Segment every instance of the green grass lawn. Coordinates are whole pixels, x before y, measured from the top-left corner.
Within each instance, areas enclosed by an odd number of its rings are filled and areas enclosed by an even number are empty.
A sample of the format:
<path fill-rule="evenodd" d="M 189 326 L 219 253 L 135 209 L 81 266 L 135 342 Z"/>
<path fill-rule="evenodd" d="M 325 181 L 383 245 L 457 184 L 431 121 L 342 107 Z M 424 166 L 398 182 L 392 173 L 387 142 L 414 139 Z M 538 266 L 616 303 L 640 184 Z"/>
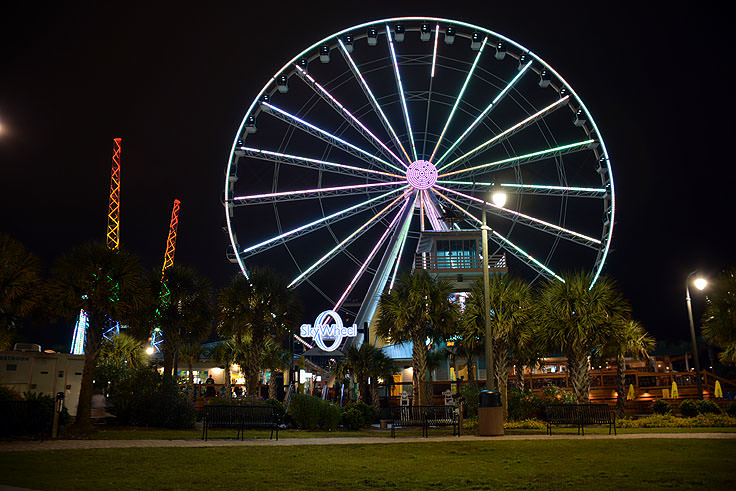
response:
<path fill-rule="evenodd" d="M 0 484 L 39 489 L 265 489 L 351 489 L 456 489 L 461 490 L 484 489 L 680 489 L 685 488 L 736 489 L 736 440 L 683 440 L 661 439 L 633 440 L 571 440 L 454 442 L 271 447 L 163 448 L 110 449 L 0 453 Z"/>

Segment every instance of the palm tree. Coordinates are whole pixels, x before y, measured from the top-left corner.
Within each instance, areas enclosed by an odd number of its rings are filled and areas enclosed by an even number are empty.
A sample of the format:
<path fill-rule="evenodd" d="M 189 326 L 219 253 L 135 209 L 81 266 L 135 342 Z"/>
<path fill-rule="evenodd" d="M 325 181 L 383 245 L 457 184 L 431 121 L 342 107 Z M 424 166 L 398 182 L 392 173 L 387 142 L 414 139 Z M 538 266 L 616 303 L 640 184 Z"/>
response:
<path fill-rule="evenodd" d="M 180 346 L 179 353 L 187 365 L 188 372 L 187 387 L 188 397 L 190 402 L 194 402 L 194 384 L 193 365 L 195 362 L 199 362 L 200 358 L 205 351 L 200 344 L 194 343 L 185 343 Z"/>
<path fill-rule="evenodd" d="M 277 395 L 276 372 L 282 372 L 291 365 L 292 357 L 291 352 L 283 348 L 282 346 L 271 339 L 267 339 L 264 348 L 263 364 L 264 368 L 270 370 L 271 374 L 269 381 L 269 399 L 275 399 Z"/>
<path fill-rule="evenodd" d="M 178 357 L 181 344 L 194 344 L 198 345 L 205 341 L 212 329 L 212 320 L 213 312 L 211 292 L 208 280 L 190 268 L 176 265 L 166 271 L 166 287 L 169 293 L 159 308 L 158 320 L 163 336 L 162 350 L 164 358 L 164 376 L 171 376 Z"/>
<path fill-rule="evenodd" d="M 27 252 L 20 242 L 4 234 L 0 234 L 0 351 L 9 349 L 13 335 L 16 330 L 19 321 L 30 314 L 39 302 L 41 296 L 39 286 L 40 262 L 35 256 Z"/>
<path fill-rule="evenodd" d="M 445 350 L 434 349 L 427 352 L 426 356 L 427 374 L 428 375 L 427 392 L 428 401 L 432 401 L 434 392 L 433 387 L 433 372 L 446 360 L 448 355 Z"/>
<path fill-rule="evenodd" d="M 231 385 L 231 373 L 230 368 L 237 358 L 239 353 L 236 344 L 233 340 L 228 340 L 219 343 L 210 351 L 209 355 L 218 365 L 223 367 L 224 371 L 225 391 L 225 398 L 230 401 L 232 392 Z"/>
<path fill-rule="evenodd" d="M 489 313 L 493 340 L 495 382 L 500 392 L 505 413 L 508 407 L 508 375 L 513 352 L 518 350 L 528 336 L 532 317 L 532 304 L 529 286 L 522 280 L 505 275 L 494 275 L 490 277 L 489 290 L 491 312 Z M 482 281 L 476 281 L 467 300 L 463 320 L 463 328 L 464 340 L 485 339 L 484 296 L 484 287 Z"/>
<path fill-rule="evenodd" d="M 427 369 L 426 344 L 427 339 L 441 338 L 455 331 L 459 307 L 448 299 L 452 289 L 447 281 L 435 279 L 422 269 L 402 277 L 390 292 L 383 293 L 380 300 L 380 314 L 377 327 L 377 334 L 394 343 L 410 341 L 413 343 L 412 354 L 413 378 L 413 396 L 418 405 L 426 405 L 427 395 L 424 389 L 424 381 Z"/>
<path fill-rule="evenodd" d="M 285 282 L 268 269 L 253 269 L 249 279 L 239 275 L 235 277 L 230 286 L 221 291 L 219 297 L 218 331 L 221 336 L 234 339 L 243 350 L 244 364 L 248 394 L 258 396 L 259 374 L 263 366 L 263 347 L 266 340 L 270 339 L 281 344 L 295 326 L 300 315 L 300 307 L 292 290 L 287 289 Z"/>
<path fill-rule="evenodd" d="M 617 368 L 616 386 L 617 394 L 617 409 L 618 417 L 624 417 L 626 397 L 625 386 L 625 357 L 634 357 L 638 359 L 649 359 L 648 353 L 654 349 L 655 341 L 644 329 L 638 322 L 630 319 L 626 319 L 615 325 L 613 335 L 608 338 L 608 342 L 604 346 L 602 352 L 605 356 L 611 356 L 616 358 Z"/>
<path fill-rule="evenodd" d="M 736 362 L 736 268 L 721 273 L 718 279 L 713 285 L 707 300 L 707 306 L 703 318 L 702 332 L 705 337 L 709 342 L 724 350 L 718 355 L 722 362 Z"/>
<path fill-rule="evenodd" d="M 124 321 L 145 301 L 146 293 L 140 265 L 137 258 L 123 250 L 111 250 L 101 243 L 93 243 L 81 247 L 61 257 L 52 270 L 53 278 L 49 285 L 49 297 L 53 304 L 52 309 L 59 315 L 74 318 L 82 309 L 86 311 L 89 321 L 85 341 L 85 358 L 76 421 L 77 426 L 84 428 L 90 426 L 90 413 L 94 373 L 103 340 L 103 333 L 107 331 L 113 320 Z"/>
<path fill-rule="evenodd" d="M 615 331 L 615 326 L 628 317 L 630 309 L 627 303 L 618 291 L 615 284 L 610 278 L 602 277 L 591 287 L 589 277 L 581 272 L 563 275 L 564 282 L 551 279 L 542 289 L 535 314 L 541 325 L 541 334 L 548 347 L 560 349 L 566 353 L 568 370 L 577 401 L 583 403 L 589 400 L 590 385 L 589 358 L 595 348 L 604 344 Z"/>
<path fill-rule="evenodd" d="M 145 364 L 145 358 L 142 347 L 144 344 L 134 337 L 123 332 L 121 332 L 112 337 L 111 342 L 103 344 L 99 357 L 99 361 L 108 361 L 129 366 L 133 368 L 142 368 Z"/>
<path fill-rule="evenodd" d="M 367 401 L 370 390 L 372 405 L 379 409 L 378 386 L 377 378 L 381 378 L 386 379 L 391 377 L 393 373 L 393 364 L 391 360 L 382 350 L 364 342 L 359 348 L 351 344 L 346 353 L 346 362 L 347 368 L 353 376 L 359 387 L 358 396 L 359 401 Z M 370 386 L 368 382 L 370 378 Z"/>

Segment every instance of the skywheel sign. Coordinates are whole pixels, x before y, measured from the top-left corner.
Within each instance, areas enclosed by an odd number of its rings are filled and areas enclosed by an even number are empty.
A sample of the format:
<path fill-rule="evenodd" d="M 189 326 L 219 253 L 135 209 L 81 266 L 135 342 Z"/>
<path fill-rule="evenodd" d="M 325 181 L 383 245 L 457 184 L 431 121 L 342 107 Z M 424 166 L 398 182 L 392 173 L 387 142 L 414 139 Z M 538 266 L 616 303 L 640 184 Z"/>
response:
<path fill-rule="evenodd" d="M 319 348 L 327 352 L 335 351 L 340 345 L 345 337 L 353 337 L 357 336 L 357 325 L 345 327 L 338 313 L 333 310 L 327 310 L 318 315 L 313 325 L 307 324 L 300 325 L 300 337 L 311 337 Z M 329 346 L 326 342 L 330 342 Z"/>

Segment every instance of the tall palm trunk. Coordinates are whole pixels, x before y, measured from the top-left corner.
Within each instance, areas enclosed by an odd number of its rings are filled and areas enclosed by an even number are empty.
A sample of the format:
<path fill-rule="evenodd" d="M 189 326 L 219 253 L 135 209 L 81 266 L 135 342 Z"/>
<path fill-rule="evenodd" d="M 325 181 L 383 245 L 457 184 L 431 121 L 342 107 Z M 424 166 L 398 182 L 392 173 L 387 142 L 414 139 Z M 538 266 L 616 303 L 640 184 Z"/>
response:
<path fill-rule="evenodd" d="M 225 395 L 225 400 L 231 400 L 232 391 L 231 384 L 231 378 L 230 363 L 226 363 L 224 371 Z"/>
<path fill-rule="evenodd" d="M 276 399 L 277 395 L 277 391 L 276 374 L 275 370 L 271 370 L 271 373 L 269 381 L 269 399 Z"/>
<path fill-rule="evenodd" d="M 84 363 L 76 416 L 75 426 L 81 429 L 85 429 L 91 427 L 91 402 L 93 391 L 94 374 L 99 354 L 99 344 L 98 335 L 94 328 L 88 328 L 85 343 L 85 358 Z M 95 326 L 97 322 L 104 322 L 104 316 L 94 316 L 91 312 L 89 318 L 91 326 Z"/>
<path fill-rule="evenodd" d="M 590 384 L 590 373 L 587 352 L 581 350 L 567 353 L 568 361 L 568 369 L 570 373 L 570 379 L 576 399 L 578 403 L 585 403 L 589 402 Z"/>
<path fill-rule="evenodd" d="M 187 356 L 188 380 L 188 385 L 187 389 L 189 402 L 193 403 L 195 398 L 194 395 L 194 384 L 193 365 L 192 358 Z"/>
<path fill-rule="evenodd" d="M 466 363 L 466 367 L 468 375 L 468 382 L 471 383 L 475 381 L 475 364 L 472 356 L 468 356 Z"/>
<path fill-rule="evenodd" d="M 617 357 L 617 375 L 616 379 L 617 401 L 617 417 L 622 418 L 625 416 L 626 393 L 625 392 L 625 361 L 623 355 L 619 353 Z"/>
<path fill-rule="evenodd" d="M 174 364 L 175 357 L 179 347 L 177 343 L 172 339 L 167 339 L 165 336 L 162 346 L 163 356 L 164 360 L 163 367 L 163 376 L 168 378 L 173 376 Z"/>
<path fill-rule="evenodd" d="M 251 342 L 245 349 L 246 394 L 251 396 L 260 397 L 259 386 L 261 363 L 260 351 L 256 347 L 255 343 Z"/>
<path fill-rule="evenodd" d="M 426 351 L 424 344 L 424 339 L 420 336 L 414 336 L 413 343 L 413 375 L 412 379 L 413 383 L 413 397 L 414 405 L 426 405 L 427 400 L 424 388 L 425 375 L 427 370 Z"/>
<path fill-rule="evenodd" d="M 524 370 L 525 366 L 517 363 L 515 371 L 515 378 L 517 390 L 522 391 L 524 390 Z"/>
<path fill-rule="evenodd" d="M 378 385 L 377 380 L 372 379 L 370 386 L 371 403 L 373 407 L 376 411 L 380 411 L 380 402 L 378 392 Z"/>
<path fill-rule="evenodd" d="M 509 364 L 507 347 L 503 340 L 497 340 L 494 344 L 494 361 L 496 384 L 497 387 L 500 392 L 502 405 L 504 410 L 504 419 L 506 419 L 508 414 L 508 372 Z"/>

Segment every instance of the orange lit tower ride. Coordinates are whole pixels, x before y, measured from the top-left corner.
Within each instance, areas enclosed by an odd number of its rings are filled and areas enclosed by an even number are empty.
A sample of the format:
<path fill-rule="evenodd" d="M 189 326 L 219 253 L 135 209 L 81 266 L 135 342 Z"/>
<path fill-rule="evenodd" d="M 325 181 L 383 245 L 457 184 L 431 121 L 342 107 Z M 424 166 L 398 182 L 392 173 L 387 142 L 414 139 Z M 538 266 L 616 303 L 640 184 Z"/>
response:
<path fill-rule="evenodd" d="M 167 285 L 166 273 L 169 268 L 173 266 L 174 260 L 176 242 L 178 225 L 178 217 L 180 206 L 180 201 L 175 199 L 173 205 L 169 230 L 164 258 L 164 262 L 162 268 L 160 301 L 161 309 L 165 308 L 169 302 L 170 291 Z M 156 351 L 160 351 L 160 344 L 164 341 L 160 327 L 155 327 L 152 333 L 151 340 L 151 345 Z"/>

